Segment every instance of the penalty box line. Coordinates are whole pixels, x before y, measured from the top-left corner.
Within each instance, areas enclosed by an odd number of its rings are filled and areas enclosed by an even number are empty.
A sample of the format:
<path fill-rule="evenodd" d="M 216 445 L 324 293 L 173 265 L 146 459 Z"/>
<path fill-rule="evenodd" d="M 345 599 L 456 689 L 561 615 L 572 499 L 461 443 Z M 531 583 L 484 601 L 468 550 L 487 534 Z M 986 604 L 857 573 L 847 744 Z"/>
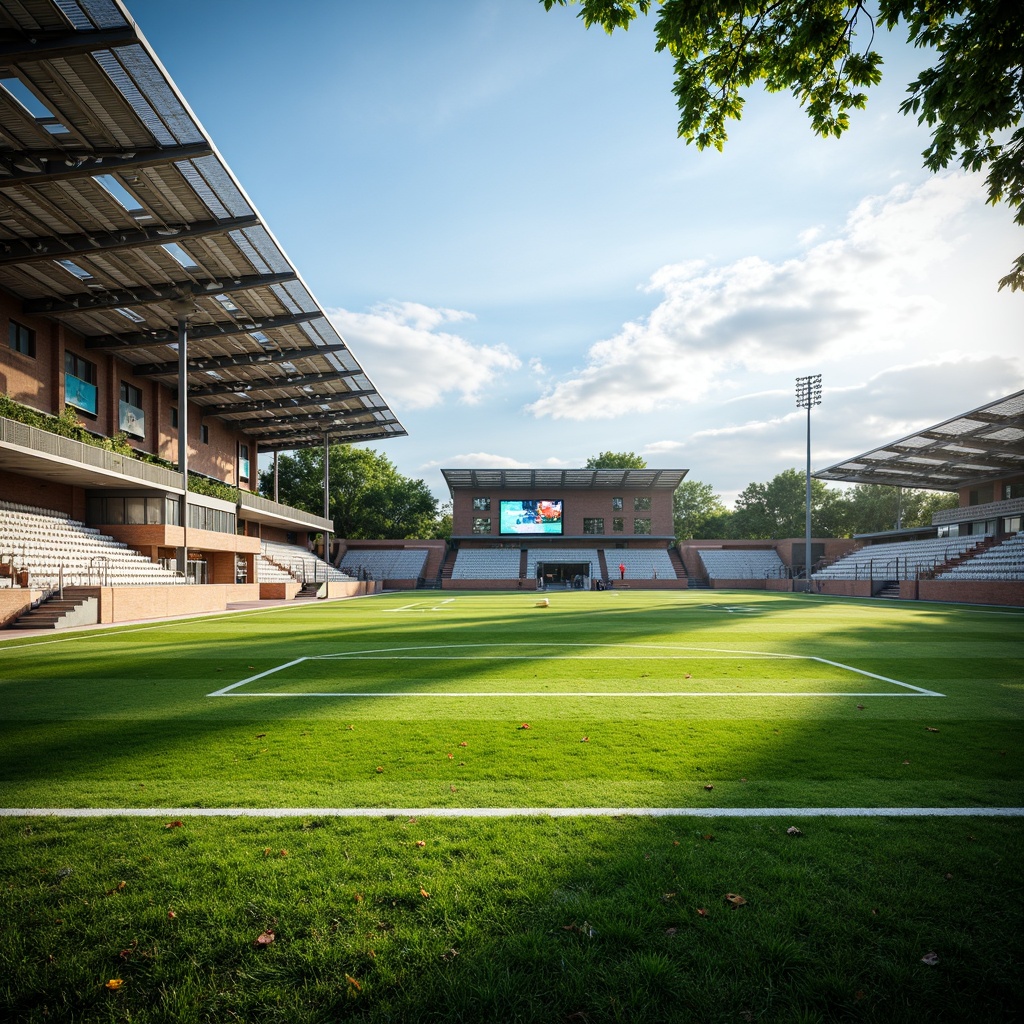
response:
<path fill-rule="evenodd" d="M 873 692 L 790 692 L 764 691 L 729 692 L 699 691 L 642 691 L 624 692 L 594 691 L 521 691 L 459 692 L 416 691 L 400 692 L 383 691 L 371 692 L 258 692 L 236 693 L 240 687 L 309 661 L 344 658 L 344 655 L 304 656 L 246 678 L 207 695 L 209 697 L 290 697 L 369 698 L 507 698 L 538 697 L 575 698 L 584 697 L 632 698 L 751 697 L 944 697 L 944 694 L 816 656 L 780 655 L 769 653 L 766 657 L 814 661 L 900 687 L 904 692 L 893 693 Z M 385 652 L 353 652 L 353 654 L 392 653 L 399 649 L 390 649 Z M 727 652 L 748 655 L 757 652 Z"/>

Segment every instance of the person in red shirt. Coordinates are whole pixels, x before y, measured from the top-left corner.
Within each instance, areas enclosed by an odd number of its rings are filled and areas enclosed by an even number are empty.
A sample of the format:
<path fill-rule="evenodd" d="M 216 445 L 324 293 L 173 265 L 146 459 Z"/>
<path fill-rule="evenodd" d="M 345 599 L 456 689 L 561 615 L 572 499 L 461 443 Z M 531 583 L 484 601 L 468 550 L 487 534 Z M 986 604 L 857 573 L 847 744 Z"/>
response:
<path fill-rule="evenodd" d="M 624 563 L 620 563 L 619 567 L 620 576 L 620 580 L 624 580 L 626 568 Z"/>

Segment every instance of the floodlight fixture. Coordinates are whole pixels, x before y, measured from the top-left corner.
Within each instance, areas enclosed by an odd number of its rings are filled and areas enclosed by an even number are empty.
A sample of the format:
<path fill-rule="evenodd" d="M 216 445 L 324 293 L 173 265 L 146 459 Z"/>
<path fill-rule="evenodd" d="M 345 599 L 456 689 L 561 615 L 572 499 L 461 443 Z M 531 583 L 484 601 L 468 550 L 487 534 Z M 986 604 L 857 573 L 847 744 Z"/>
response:
<path fill-rule="evenodd" d="M 796 406 L 807 410 L 806 450 L 806 460 L 805 527 L 805 577 L 807 581 L 807 590 L 810 591 L 811 583 L 811 507 L 812 502 L 811 489 L 811 443 L 810 416 L 812 407 L 821 404 L 822 388 L 822 378 L 820 374 L 796 377 Z"/>

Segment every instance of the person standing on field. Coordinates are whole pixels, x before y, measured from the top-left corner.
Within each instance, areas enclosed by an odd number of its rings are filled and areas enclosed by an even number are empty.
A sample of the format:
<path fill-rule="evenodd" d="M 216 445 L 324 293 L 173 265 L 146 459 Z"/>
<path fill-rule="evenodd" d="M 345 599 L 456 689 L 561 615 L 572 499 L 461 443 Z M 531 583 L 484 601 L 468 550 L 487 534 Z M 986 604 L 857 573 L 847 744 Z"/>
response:
<path fill-rule="evenodd" d="M 619 568 L 620 576 L 620 581 L 625 579 L 625 575 L 626 568 L 624 563 L 620 562 Z"/>

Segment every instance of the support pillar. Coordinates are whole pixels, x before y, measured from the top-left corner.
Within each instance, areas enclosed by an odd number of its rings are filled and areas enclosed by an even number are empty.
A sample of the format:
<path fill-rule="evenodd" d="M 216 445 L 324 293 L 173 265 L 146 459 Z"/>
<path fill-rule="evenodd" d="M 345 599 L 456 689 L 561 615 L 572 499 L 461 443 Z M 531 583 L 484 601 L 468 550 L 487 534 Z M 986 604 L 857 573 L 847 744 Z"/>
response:
<path fill-rule="evenodd" d="M 187 577 L 188 557 L 188 379 L 188 320 L 192 310 L 192 301 L 184 299 L 177 302 L 178 354 L 178 468 L 183 477 L 184 490 L 180 500 L 180 523 L 183 531 L 181 547 L 176 550 L 177 570 Z"/>

